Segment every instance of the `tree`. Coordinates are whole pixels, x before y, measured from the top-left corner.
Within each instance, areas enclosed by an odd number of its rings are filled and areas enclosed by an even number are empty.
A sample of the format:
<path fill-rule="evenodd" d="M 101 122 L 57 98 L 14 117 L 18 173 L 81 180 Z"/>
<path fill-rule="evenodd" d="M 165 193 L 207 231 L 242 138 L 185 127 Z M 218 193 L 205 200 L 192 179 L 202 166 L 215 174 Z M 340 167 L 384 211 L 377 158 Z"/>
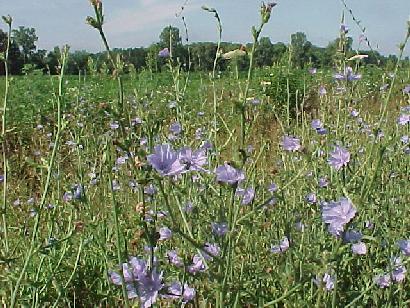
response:
<path fill-rule="evenodd" d="M 35 28 L 27 28 L 23 26 L 20 26 L 19 28 L 12 31 L 13 36 L 13 40 L 16 42 L 20 49 L 23 55 L 24 63 L 26 63 L 26 62 L 32 53 L 36 50 L 36 46 L 35 44 L 38 40 L 38 38 L 35 32 Z"/>
<path fill-rule="evenodd" d="M 258 45 L 255 51 L 255 65 L 260 67 L 267 66 L 271 66 L 273 63 L 274 58 L 274 54 L 273 45 L 269 37 L 262 37 L 260 40 Z"/>
<path fill-rule="evenodd" d="M 303 68 L 305 64 L 309 61 L 309 54 L 311 50 L 312 46 L 312 43 L 308 41 L 305 33 L 301 32 L 298 32 L 291 35 L 291 55 L 292 63 L 297 67 Z"/>
<path fill-rule="evenodd" d="M 17 44 L 12 40 L 11 43 L 9 51 L 9 62 L 8 66 L 9 70 L 9 73 L 14 75 L 22 73 L 21 72 L 23 65 L 22 61 L 23 62 L 21 54 Z M 7 46 L 8 34 L 3 31 L 0 28 L 0 53 L 2 53 L 6 52 Z M 4 75 L 5 71 L 4 62 L 0 60 L 0 75 Z"/>
<path fill-rule="evenodd" d="M 178 47 L 182 46 L 182 38 L 181 40 L 179 29 L 175 27 L 169 26 L 163 29 L 159 37 L 160 39 L 160 46 L 163 48 L 171 48 L 174 52 Z"/>

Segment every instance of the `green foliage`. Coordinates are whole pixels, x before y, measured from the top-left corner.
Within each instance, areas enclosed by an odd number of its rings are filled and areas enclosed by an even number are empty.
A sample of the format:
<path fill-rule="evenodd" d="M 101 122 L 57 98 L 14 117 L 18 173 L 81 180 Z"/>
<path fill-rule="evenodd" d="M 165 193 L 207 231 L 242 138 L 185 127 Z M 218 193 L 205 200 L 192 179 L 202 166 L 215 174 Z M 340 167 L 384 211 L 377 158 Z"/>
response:
<path fill-rule="evenodd" d="M 302 102 L 305 90 L 308 86 L 306 83 L 306 75 L 304 71 L 300 69 L 291 69 L 281 66 L 276 66 L 271 69 L 269 75 L 263 79 L 271 83 L 265 87 L 265 94 L 271 98 L 275 111 L 281 114 L 286 114 L 289 106 L 290 113 L 294 116 L 297 107 L 299 107 Z"/>

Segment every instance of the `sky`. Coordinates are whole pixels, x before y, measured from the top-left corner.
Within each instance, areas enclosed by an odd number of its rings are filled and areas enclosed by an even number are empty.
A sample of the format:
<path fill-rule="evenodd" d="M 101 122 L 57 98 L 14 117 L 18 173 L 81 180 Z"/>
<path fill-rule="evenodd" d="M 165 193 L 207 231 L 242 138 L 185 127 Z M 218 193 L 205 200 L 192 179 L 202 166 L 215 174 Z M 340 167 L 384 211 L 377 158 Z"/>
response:
<path fill-rule="evenodd" d="M 223 41 L 246 43 L 252 41 L 250 29 L 252 25 L 258 25 L 260 20 L 259 11 L 261 1 L 257 0 L 103 0 L 105 15 L 105 30 L 111 47 L 123 48 L 147 46 L 159 40 L 159 34 L 165 26 L 172 25 L 180 28 L 183 35 L 181 17 L 176 17 L 183 4 L 187 2 L 183 14 L 187 23 L 190 41 L 217 41 L 217 32 L 214 18 L 211 14 L 202 10 L 201 5 L 216 8 L 220 14 L 223 26 Z M 97 32 L 85 23 L 86 16 L 94 13 L 88 0 L 0 0 L 0 15 L 10 14 L 14 19 L 14 27 L 23 26 L 35 28 L 39 37 L 37 48 L 51 50 L 55 46 L 70 45 L 73 50 L 86 50 L 94 52 L 102 50 L 103 46 Z M 264 29 L 262 35 L 270 37 L 272 42 L 289 42 L 290 35 L 298 31 L 305 32 L 312 43 L 319 46 L 326 46 L 328 42 L 335 39 L 338 35 L 343 6 L 340 0 L 277 0 L 278 4 L 273 10 L 271 20 Z M 374 49 L 384 54 L 397 54 L 397 46 L 404 38 L 407 30 L 406 23 L 410 16 L 410 0 L 344 0 L 366 29 L 366 34 Z M 346 23 L 357 47 L 360 31 L 349 14 L 345 12 Z M 410 45 L 405 54 L 410 56 Z M 5 25 L 0 26 L 5 31 Z"/>

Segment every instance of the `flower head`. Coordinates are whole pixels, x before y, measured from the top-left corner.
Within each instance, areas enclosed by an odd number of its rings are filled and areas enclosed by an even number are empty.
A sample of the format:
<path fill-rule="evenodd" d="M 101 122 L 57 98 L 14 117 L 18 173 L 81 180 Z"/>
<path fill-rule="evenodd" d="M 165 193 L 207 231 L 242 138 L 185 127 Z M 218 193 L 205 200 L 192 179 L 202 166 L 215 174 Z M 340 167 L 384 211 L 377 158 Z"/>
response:
<path fill-rule="evenodd" d="M 301 147 L 300 143 L 300 139 L 288 136 L 284 136 L 281 144 L 284 150 L 293 152 L 299 150 Z"/>
<path fill-rule="evenodd" d="M 330 153 L 330 157 L 328 160 L 329 165 L 338 171 L 339 170 L 344 166 L 348 165 L 347 164 L 350 160 L 350 152 L 344 148 L 339 146 L 336 146 L 333 152 Z"/>
<path fill-rule="evenodd" d="M 250 204 L 253 200 L 255 196 L 255 189 L 251 187 L 249 188 L 244 189 L 240 188 L 237 188 L 236 193 L 237 196 L 242 196 L 242 200 L 241 203 L 242 205 L 246 205 Z"/>
<path fill-rule="evenodd" d="M 366 244 L 362 242 L 357 242 L 359 243 L 352 244 L 352 246 L 351 248 L 353 253 L 356 254 L 361 255 L 365 255 L 367 252 L 367 248 Z"/>
<path fill-rule="evenodd" d="M 410 240 L 406 240 L 402 239 L 397 242 L 397 244 L 399 247 L 402 253 L 406 256 L 410 256 Z"/>
<path fill-rule="evenodd" d="M 235 185 L 244 180 L 245 178 L 243 171 L 235 169 L 235 168 L 226 163 L 222 166 L 220 166 L 215 169 L 216 177 L 217 177 L 217 181 L 220 182 L 226 183 L 231 185 Z"/>
<path fill-rule="evenodd" d="M 275 254 L 279 254 L 283 253 L 288 250 L 289 246 L 289 241 L 288 237 L 285 236 L 280 242 L 279 245 L 276 245 L 272 246 L 270 251 Z"/>
<path fill-rule="evenodd" d="M 337 201 L 331 201 L 323 206 L 322 211 L 322 218 L 324 223 L 328 224 L 328 229 L 331 234 L 337 236 L 344 230 L 344 226 L 352 220 L 356 214 L 356 210 L 352 203 L 348 198 L 342 198 Z"/>
<path fill-rule="evenodd" d="M 177 175 L 181 173 L 185 170 L 185 166 L 180 161 L 178 153 L 173 150 L 169 144 L 165 144 L 161 145 L 154 146 L 154 154 L 148 155 L 147 159 L 151 166 L 159 172 L 163 176 L 170 176 Z"/>
<path fill-rule="evenodd" d="M 335 282 L 335 278 L 330 275 L 330 274 L 326 272 L 323 276 L 321 276 L 317 275 L 315 279 L 313 279 L 313 282 L 319 287 L 324 286 L 327 291 L 330 291 L 334 289 Z"/>
<path fill-rule="evenodd" d="M 166 58 L 170 57 L 170 52 L 168 48 L 163 48 L 165 49 L 160 50 L 158 54 L 159 57 L 162 58 Z"/>

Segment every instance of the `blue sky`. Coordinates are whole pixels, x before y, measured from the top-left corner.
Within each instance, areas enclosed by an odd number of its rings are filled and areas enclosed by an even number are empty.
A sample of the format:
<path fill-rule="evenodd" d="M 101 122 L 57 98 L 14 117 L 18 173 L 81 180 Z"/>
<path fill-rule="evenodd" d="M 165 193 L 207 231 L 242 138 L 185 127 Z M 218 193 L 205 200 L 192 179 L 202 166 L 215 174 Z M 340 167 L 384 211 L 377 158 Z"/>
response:
<path fill-rule="evenodd" d="M 85 17 L 93 13 L 88 0 L 0 0 L 0 15 L 9 14 L 15 18 L 14 26 L 24 25 L 36 28 L 39 37 L 38 48 L 50 49 L 58 45 L 69 44 L 75 51 L 84 49 L 92 51 L 101 50 L 103 46 L 99 40 L 98 33 L 85 24 Z M 182 28 L 181 19 L 174 16 L 186 0 L 103 0 L 106 18 L 106 32 L 112 47 L 134 47 L 145 46 L 157 41 L 163 27 L 170 24 Z M 312 43 L 323 47 L 338 35 L 340 19 L 343 7 L 339 0 L 278 0 L 278 6 L 274 8 L 272 19 L 263 32 L 263 36 L 269 36 L 273 42 L 281 41 L 288 42 L 291 34 L 297 31 L 304 31 Z M 188 25 L 191 41 L 215 41 L 217 36 L 214 19 L 212 15 L 201 10 L 202 5 L 214 7 L 219 11 L 223 25 L 223 41 L 246 42 L 251 41 L 250 27 L 259 22 L 259 8 L 261 1 L 251 0 L 189 0 L 184 13 Z M 366 33 L 375 49 L 383 53 L 397 53 L 397 45 L 404 37 L 410 12 L 410 0 L 345 0 L 356 16 L 362 21 L 362 25 L 367 28 Z M 347 13 L 346 21 L 350 29 L 350 34 L 357 43 L 360 32 Z M 410 55 L 410 46 L 406 50 L 406 55 Z"/>

